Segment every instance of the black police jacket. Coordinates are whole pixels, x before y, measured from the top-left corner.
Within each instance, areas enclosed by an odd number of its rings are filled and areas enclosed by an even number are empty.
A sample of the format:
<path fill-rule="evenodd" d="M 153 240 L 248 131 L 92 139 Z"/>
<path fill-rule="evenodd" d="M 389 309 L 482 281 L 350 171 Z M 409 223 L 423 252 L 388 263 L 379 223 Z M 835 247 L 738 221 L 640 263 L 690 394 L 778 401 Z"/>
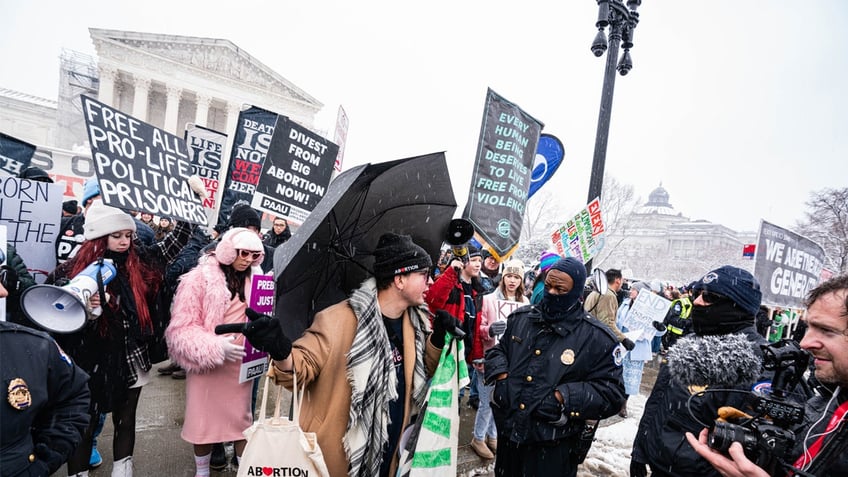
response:
<path fill-rule="evenodd" d="M 562 321 L 551 323 L 545 322 L 542 310 L 537 306 L 526 306 L 518 309 L 509 316 L 507 328 L 499 343 L 486 352 L 486 383 L 492 383 L 499 374 L 508 373 L 508 377 L 496 382 L 491 405 L 500 438 L 519 444 L 552 442 L 576 436 L 586 420 L 604 419 L 618 412 L 625 400 L 622 371 L 613 356 L 618 344 L 612 332 L 602 323 L 579 307 Z M 542 407 L 550 408 L 550 396 L 557 389 L 563 397 L 562 418 L 556 421 Z"/>
<path fill-rule="evenodd" d="M 88 375 L 73 363 L 47 334 L 33 329 L 0 321 L 0 367 L 3 389 L 7 391 L 6 402 L 0 408 L 0 474 L 7 476 L 49 475 L 58 470 L 80 442 L 81 436 L 89 422 L 89 391 L 87 385 Z"/>

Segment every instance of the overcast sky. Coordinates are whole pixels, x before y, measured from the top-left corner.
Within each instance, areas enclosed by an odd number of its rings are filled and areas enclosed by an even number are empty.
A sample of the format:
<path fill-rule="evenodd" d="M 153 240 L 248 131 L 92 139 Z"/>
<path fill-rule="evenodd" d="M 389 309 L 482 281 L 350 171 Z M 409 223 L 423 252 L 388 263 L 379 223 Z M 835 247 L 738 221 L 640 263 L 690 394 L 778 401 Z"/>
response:
<path fill-rule="evenodd" d="M 543 131 L 559 137 L 565 145 L 566 161 L 545 189 L 559 192 L 563 215 L 573 213 L 586 202 L 603 78 L 604 58 L 595 58 L 588 49 L 596 33 L 597 6 L 594 0 L 377 2 L 373 1 L 151 1 L 0 1 L 0 86 L 56 100 L 58 92 L 58 58 L 62 47 L 94 55 L 88 27 L 228 39 L 325 104 L 316 125 L 332 132 L 340 103 L 351 120 L 344 166 L 446 151 L 459 213 L 466 202 L 488 86 L 545 124 Z M 605 172 L 632 186 L 643 201 L 660 182 L 669 191 L 671 204 L 687 217 L 721 223 L 737 230 L 757 230 L 761 218 L 789 228 L 801 217 L 811 190 L 848 186 L 848 97 L 845 92 L 848 64 L 844 32 L 848 26 L 848 3 L 842 0 L 794 1 L 719 0 L 715 1 L 644 0 L 632 52 L 634 67 L 629 75 L 617 78 Z"/>

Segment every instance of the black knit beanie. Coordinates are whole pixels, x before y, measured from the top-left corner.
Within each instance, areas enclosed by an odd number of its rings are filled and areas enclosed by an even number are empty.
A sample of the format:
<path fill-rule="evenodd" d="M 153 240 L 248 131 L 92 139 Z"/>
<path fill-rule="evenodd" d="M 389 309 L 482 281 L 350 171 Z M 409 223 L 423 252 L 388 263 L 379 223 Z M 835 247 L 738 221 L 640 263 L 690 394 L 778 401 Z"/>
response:
<path fill-rule="evenodd" d="M 377 247 L 375 251 L 374 275 L 378 278 L 387 278 L 397 275 L 430 268 L 432 264 L 431 258 L 425 250 L 413 242 L 410 236 L 391 233 L 386 233 L 379 238 Z"/>
<path fill-rule="evenodd" d="M 261 220 L 259 214 L 255 210 L 245 203 L 237 203 L 232 208 L 229 219 L 227 223 L 228 228 L 241 227 L 248 227 L 252 226 L 258 229 L 261 227 Z"/>

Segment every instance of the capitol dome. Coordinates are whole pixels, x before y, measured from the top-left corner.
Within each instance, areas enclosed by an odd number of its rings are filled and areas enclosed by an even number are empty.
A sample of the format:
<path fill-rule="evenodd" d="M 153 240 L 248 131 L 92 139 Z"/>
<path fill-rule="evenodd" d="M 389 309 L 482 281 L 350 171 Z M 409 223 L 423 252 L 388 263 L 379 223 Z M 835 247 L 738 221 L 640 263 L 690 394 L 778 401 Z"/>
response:
<path fill-rule="evenodd" d="M 666 189 L 664 189 L 661 184 L 650 193 L 648 202 L 644 205 L 636 209 L 635 213 L 640 214 L 670 215 L 675 216 L 681 215 L 679 212 L 675 211 L 669 201 L 669 194 Z"/>

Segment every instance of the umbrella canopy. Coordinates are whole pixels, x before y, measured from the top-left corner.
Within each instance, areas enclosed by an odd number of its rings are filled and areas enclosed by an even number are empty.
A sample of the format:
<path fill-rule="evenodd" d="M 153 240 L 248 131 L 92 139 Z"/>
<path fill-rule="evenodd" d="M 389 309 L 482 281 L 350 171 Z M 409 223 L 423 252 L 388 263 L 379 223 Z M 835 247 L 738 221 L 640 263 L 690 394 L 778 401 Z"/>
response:
<path fill-rule="evenodd" d="M 440 249 L 456 206 L 444 153 L 426 155 L 377 164 L 360 165 L 344 172 L 335 178 L 322 199 L 290 240 L 277 247 L 274 256 L 274 267 L 277 295 L 274 314 L 281 320 L 284 333 L 293 339 L 300 336 L 311 323 L 316 312 L 343 300 L 367 278 L 373 276 L 374 250 L 380 236 L 387 232 L 410 235 L 415 243 L 422 247 L 430 254 L 434 264 L 438 261 Z"/>

